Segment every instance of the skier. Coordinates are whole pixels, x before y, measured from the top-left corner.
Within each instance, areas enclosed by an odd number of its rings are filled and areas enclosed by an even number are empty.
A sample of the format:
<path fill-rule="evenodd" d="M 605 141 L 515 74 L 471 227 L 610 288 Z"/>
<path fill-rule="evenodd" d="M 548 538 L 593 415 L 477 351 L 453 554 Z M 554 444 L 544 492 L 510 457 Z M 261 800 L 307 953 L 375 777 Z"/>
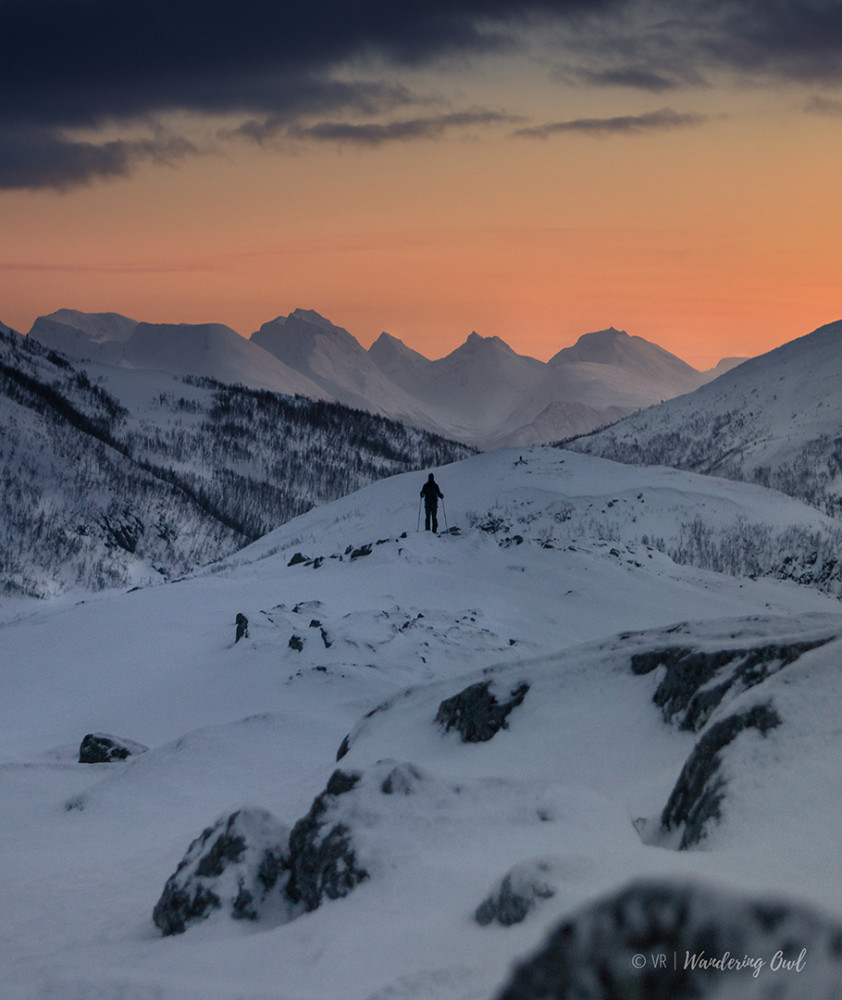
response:
<path fill-rule="evenodd" d="M 419 495 L 424 498 L 425 514 L 425 530 L 430 531 L 432 523 L 432 531 L 436 534 L 438 527 L 437 513 L 438 501 L 439 498 L 443 499 L 443 495 L 440 490 L 438 485 L 435 480 L 433 473 L 430 473 L 427 481 L 422 488 Z"/>

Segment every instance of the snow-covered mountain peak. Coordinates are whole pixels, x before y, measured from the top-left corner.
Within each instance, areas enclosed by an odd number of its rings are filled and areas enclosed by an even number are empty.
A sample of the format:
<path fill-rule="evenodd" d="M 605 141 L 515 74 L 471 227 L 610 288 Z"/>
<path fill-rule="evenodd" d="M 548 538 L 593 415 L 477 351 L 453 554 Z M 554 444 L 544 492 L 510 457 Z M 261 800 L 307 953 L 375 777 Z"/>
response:
<path fill-rule="evenodd" d="M 371 359 L 383 372 L 391 377 L 400 385 L 405 366 L 414 371 L 425 370 L 433 363 L 420 353 L 407 346 L 402 340 L 384 331 L 379 336 L 371 345 L 368 350 L 368 354 Z"/>
<path fill-rule="evenodd" d="M 338 363 L 342 365 L 349 357 L 356 359 L 366 354 L 358 341 L 345 329 L 334 324 L 313 310 L 298 309 L 286 316 L 280 316 L 262 325 L 259 330 L 252 334 L 250 340 L 287 364 L 311 378 L 319 373 L 320 368 Z"/>
<path fill-rule="evenodd" d="M 335 325 L 331 321 L 314 310 L 308 309 L 297 308 L 290 313 L 288 319 L 296 319 L 329 332 L 339 331 L 347 333 L 345 329 Z"/>
<path fill-rule="evenodd" d="M 483 336 L 472 330 L 465 341 L 453 354 L 465 354 L 478 355 L 482 352 L 490 353 L 495 352 L 506 355 L 517 356 L 516 352 L 498 336 Z"/>
<path fill-rule="evenodd" d="M 91 341 L 98 343 L 109 341 L 125 342 L 131 337 L 139 321 L 114 312 L 89 313 L 63 308 L 48 315 L 37 318 L 30 332 L 33 337 L 44 342 L 44 338 L 39 334 L 47 328 L 58 334 L 60 328 L 65 328 L 68 336 L 80 332 L 86 334 Z"/>
<path fill-rule="evenodd" d="M 69 309 L 61 309 L 49 315 L 38 317 L 29 332 L 29 336 L 49 348 L 74 357 L 113 362 L 120 356 L 123 346 L 133 335 L 138 325 L 138 321 L 116 313 L 86 313 Z"/>
<path fill-rule="evenodd" d="M 842 399 L 838 390 L 842 377 L 842 321 L 836 321 L 755 358 L 746 361 L 688 395 L 671 399 L 598 434 L 575 443 L 575 448 L 623 461 L 670 465 L 768 484 L 835 514 L 842 508 L 842 477 L 840 473 L 839 429 L 842 424 Z"/>
<path fill-rule="evenodd" d="M 638 336 L 632 336 L 623 331 L 611 327 L 604 330 L 583 334 L 574 345 L 561 350 L 550 360 L 549 365 L 585 362 L 613 365 L 637 371 L 646 371 L 653 375 L 666 374 L 673 376 L 678 374 L 697 381 L 699 373 L 684 361 L 660 347 Z"/>

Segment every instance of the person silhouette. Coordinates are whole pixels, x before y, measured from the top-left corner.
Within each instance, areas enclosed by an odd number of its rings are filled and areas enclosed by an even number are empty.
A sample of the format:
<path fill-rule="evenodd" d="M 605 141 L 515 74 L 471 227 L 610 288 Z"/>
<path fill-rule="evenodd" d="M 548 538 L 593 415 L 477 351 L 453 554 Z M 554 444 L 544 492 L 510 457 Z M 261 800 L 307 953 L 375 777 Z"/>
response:
<path fill-rule="evenodd" d="M 433 473 L 430 473 L 427 481 L 422 488 L 419 495 L 424 498 L 425 514 L 425 530 L 432 530 L 436 534 L 438 529 L 437 513 L 438 499 L 443 497 L 438 485 L 435 480 Z"/>

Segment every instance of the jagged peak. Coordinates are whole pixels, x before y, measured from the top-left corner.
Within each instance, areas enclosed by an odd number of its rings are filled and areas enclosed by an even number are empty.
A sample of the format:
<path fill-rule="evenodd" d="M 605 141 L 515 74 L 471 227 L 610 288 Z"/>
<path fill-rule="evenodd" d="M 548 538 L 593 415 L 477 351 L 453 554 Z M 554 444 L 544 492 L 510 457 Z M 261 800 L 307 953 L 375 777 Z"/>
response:
<path fill-rule="evenodd" d="M 512 354 L 516 353 L 497 335 L 487 337 L 480 335 L 476 331 L 472 331 L 468 336 L 462 346 L 459 350 L 468 349 L 473 350 L 494 349 L 503 349 L 507 352 Z"/>
<path fill-rule="evenodd" d="M 338 330 L 344 328 L 338 327 L 325 317 L 316 311 L 311 309 L 295 308 L 286 319 L 294 318 L 326 330 Z"/>

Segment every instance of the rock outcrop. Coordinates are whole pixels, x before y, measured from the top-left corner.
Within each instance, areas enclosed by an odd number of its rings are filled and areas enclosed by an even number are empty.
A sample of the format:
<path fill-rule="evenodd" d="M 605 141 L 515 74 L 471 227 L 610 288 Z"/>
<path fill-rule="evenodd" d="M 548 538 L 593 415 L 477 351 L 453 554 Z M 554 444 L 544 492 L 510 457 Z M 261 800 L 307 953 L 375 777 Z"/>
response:
<path fill-rule="evenodd" d="M 90 733 L 85 736 L 80 744 L 79 757 L 79 763 L 111 763 L 124 760 L 130 756 L 146 752 L 149 748 L 141 743 L 104 733 Z"/>
<path fill-rule="evenodd" d="M 153 912 L 153 921 L 165 936 L 184 932 L 189 925 L 205 920 L 215 912 L 225 913 L 233 919 L 257 920 L 267 910 L 277 911 L 282 919 L 290 919 L 294 912 L 283 892 L 289 877 L 288 841 L 289 829 L 266 810 L 252 808 L 239 810 L 221 818 L 192 842 L 175 872 L 167 881 Z"/>
<path fill-rule="evenodd" d="M 759 1000 L 772 997 L 779 1000 L 842 996 L 842 926 L 801 906 L 763 899 L 745 898 L 688 883 L 640 881 L 588 906 L 557 926 L 539 952 L 521 964 L 495 1000 L 637 1000 Z"/>
<path fill-rule="evenodd" d="M 435 721 L 444 727 L 445 731 L 455 729 L 459 732 L 463 742 L 484 742 L 490 740 L 497 732 L 508 727 L 507 717 L 513 709 L 522 703 L 529 689 L 529 684 L 521 683 L 512 688 L 507 700 L 500 702 L 491 691 L 491 681 L 483 681 L 471 685 L 456 695 L 443 701 L 439 707 Z"/>

